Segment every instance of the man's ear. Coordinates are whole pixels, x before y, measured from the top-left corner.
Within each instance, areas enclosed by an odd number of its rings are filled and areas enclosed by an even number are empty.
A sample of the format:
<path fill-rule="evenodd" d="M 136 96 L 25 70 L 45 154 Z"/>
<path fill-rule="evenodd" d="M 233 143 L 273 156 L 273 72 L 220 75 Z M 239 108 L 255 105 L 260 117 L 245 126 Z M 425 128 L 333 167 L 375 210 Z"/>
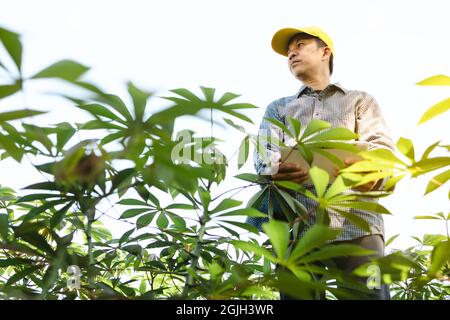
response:
<path fill-rule="evenodd" d="M 323 49 L 323 53 L 322 60 L 326 60 L 331 57 L 331 51 L 329 47 L 323 47 L 324 51 Z"/>

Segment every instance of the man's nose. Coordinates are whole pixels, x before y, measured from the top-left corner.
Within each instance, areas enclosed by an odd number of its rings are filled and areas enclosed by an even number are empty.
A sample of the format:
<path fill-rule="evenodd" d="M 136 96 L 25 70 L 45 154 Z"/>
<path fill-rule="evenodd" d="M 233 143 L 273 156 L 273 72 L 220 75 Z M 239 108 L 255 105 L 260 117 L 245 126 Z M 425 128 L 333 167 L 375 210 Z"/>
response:
<path fill-rule="evenodd" d="M 294 51 L 290 51 L 289 53 L 288 51 L 288 59 L 291 60 L 296 56 L 296 53 Z"/>

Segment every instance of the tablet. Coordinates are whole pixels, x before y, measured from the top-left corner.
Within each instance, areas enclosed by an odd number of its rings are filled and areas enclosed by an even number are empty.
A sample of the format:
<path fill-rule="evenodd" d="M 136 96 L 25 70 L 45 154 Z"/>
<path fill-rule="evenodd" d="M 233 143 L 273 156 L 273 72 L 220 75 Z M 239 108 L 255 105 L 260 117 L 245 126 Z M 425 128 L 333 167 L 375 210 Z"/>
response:
<path fill-rule="evenodd" d="M 281 157 L 281 161 L 294 163 L 298 164 L 303 168 L 309 169 L 313 166 L 317 166 L 326 171 L 329 175 L 331 184 L 335 179 L 334 172 L 335 174 L 336 164 L 327 158 L 317 152 L 313 152 L 313 161 L 311 166 L 308 163 L 302 156 L 299 151 L 295 149 L 291 151 L 292 148 L 288 147 L 280 148 Z M 339 149 L 332 149 L 324 148 L 323 150 L 333 154 L 343 160 L 347 158 L 352 158 L 361 160 L 363 158 L 357 154 L 350 151 Z M 349 143 L 355 146 L 362 151 L 368 150 L 369 143 L 363 141 L 356 141 Z M 312 184 L 312 180 L 309 176 L 308 179 L 303 183 L 308 184 Z"/>

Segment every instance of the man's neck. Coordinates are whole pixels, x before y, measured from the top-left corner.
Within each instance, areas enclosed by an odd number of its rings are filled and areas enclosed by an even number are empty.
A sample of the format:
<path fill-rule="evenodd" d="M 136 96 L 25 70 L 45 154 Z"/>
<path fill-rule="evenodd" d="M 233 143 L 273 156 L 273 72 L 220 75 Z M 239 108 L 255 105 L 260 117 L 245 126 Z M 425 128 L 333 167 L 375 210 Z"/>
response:
<path fill-rule="evenodd" d="M 316 91 L 322 90 L 326 88 L 330 83 L 330 77 L 328 76 L 323 76 L 319 77 L 315 77 L 300 79 L 301 82 L 305 85 L 311 88 Z"/>

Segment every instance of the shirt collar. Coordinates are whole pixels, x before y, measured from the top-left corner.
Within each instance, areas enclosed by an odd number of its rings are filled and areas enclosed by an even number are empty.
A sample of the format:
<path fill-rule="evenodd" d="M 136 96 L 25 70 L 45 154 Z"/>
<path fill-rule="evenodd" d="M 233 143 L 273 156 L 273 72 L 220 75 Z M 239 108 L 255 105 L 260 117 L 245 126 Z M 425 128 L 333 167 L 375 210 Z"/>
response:
<path fill-rule="evenodd" d="M 299 98 L 304 92 L 310 90 L 308 91 L 312 91 L 314 90 L 310 87 L 305 85 L 304 84 L 296 94 L 296 98 Z M 335 82 L 337 83 L 330 84 L 323 90 L 325 90 L 329 87 L 335 87 L 342 91 L 345 95 L 347 92 L 347 91 L 339 82 Z"/>

